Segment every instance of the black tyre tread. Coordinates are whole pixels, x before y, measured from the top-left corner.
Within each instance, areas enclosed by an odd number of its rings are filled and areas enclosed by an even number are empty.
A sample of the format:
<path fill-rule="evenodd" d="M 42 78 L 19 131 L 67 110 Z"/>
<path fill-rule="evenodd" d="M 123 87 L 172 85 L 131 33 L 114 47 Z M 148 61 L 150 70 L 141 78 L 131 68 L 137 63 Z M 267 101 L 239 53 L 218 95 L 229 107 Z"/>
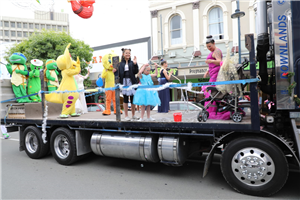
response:
<path fill-rule="evenodd" d="M 34 126 L 29 126 L 24 130 L 23 135 L 23 145 L 25 149 L 26 154 L 31 158 L 34 159 L 38 159 L 42 158 L 48 154 L 50 147 L 49 142 L 48 140 L 46 144 L 44 144 L 42 137 L 42 131 L 36 127 Z M 37 137 L 38 141 L 38 148 L 36 152 L 32 154 L 26 148 L 25 141 L 26 135 L 29 131 L 29 130 L 33 131 Z"/>
<path fill-rule="evenodd" d="M 51 152 L 56 161 L 60 164 L 65 165 L 70 165 L 77 161 L 78 160 L 77 153 L 76 144 L 76 140 L 73 132 L 67 128 L 61 127 L 59 128 L 58 128 L 52 133 L 50 142 L 50 146 Z M 62 134 L 66 136 L 68 138 L 70 145 L 70 152 L 69 156 L 65 159 L 60 159 L 56 154 L 54 148 L 54 141 L 55 137 L 59 134 Z"/>
<path fill-rule="evenodd" d="M 229 143 L 225 148 L 223 153 L 221 159 L 220 165 L 223 176 L 229 185 L 235 190 L 241 193 L 256 196 L 271 196 L 278 192 L 285 184 L 288 178 L 289 170 L 288 163 L 284 154 L 278 146 L 272 142 L 264 138 L 260 137 L 241 137 L 243 138 L 238 138 Z M 227 152 L 235 148 L 239 148 L 244 141 L 246 145 L 243 148 L 247 147 L 247 145 L 251 144 L 251 147 L 257 148 L 261 148 L 271 156 L 276 166 L 275 176 L 273 178 L 270 182 L 263 186 L 257 186 L 253 187 L 245 185 L 238 181 L 235 176 L 232 172 L 231 165 L 230 167 L 226 166 L 225 162 L 228 161 L 231 163 L 232 157 L 237 151 L 231 152 Z M 234 185 L 233 181 L 236 181 L 236 185 Z M 282 164 L 281 168 L 277 166 Z M 231 156 L 227 154 L 233 154 Z M 271 186 L 265 186 L 269 184 Z"/>

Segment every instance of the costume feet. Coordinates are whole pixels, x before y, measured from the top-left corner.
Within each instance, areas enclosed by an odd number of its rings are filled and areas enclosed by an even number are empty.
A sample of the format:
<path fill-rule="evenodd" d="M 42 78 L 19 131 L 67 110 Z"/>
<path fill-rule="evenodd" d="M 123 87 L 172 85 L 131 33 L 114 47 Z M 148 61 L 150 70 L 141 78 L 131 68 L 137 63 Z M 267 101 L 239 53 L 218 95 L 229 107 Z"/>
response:
<path fill-rule="evenodd" d="M 72 117 L 79 117 L 81 115 L 77 113 L 74 113 L 69 115 Z"/>
<path fill-rule="evenodd" d="M 7 133 L 3 133 L 4 140 L 5 139 L 7 139 L 11 136 Z"/>
<path fill-rule="evenodd" d="M 68 118 L 70 116 L 68 115 L 62 114 L 58 117 L 63 118 Z"/>
<path fill-rule="evenodd" d="M 111 113 L 111 111 L 109 110 L 105 110 L 105 112 L 104 110 L 102 114 L 105 115 L 110 115 Z"/>

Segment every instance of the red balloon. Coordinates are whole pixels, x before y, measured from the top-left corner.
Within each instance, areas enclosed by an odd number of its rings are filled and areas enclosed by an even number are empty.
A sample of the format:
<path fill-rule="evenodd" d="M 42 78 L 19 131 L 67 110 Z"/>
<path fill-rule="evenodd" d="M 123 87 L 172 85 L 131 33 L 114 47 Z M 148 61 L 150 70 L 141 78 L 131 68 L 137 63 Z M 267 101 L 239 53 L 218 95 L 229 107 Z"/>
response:
<path fill-rule="evenodd" d="M 72 0 L 68 2 L 71 2 L 73 12 L 82 18 L 87 19 L 91 17 L 92 15 L 94 10 L 93 5 L 95 2 L 95 0 L 79 0 L 79 2 L 76 0 Z"/>

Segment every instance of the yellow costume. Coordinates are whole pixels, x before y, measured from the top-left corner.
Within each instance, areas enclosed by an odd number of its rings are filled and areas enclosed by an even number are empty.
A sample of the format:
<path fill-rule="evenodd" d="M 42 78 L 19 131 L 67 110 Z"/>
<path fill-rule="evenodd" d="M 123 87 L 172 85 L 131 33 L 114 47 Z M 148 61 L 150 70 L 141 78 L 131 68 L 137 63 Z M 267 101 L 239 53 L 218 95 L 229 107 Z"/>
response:
<path fill-rule="evenodd" d="M 111 88 L 115 86 L 115 78 L 113 70 L 112 62 L 112 58 L 116 56 L 117 56 L 113 51 L 112 52 L 103 56 L 102 61 L 104 69 L 102 73 L 101 77 L 105 79 L 105 88 Z M 111 90 L 105 92 L 106 98 L 106 110 L 101 114 L 106 115 L 110 115 L 111 113 L 111 99 L 113 102 L 114 110 L 114 114 L 116 114 L 116 108 L 115 95 L 115 91 Z M 122 111 L 119 112 L 122 114 Z"/>
<path fill-rule="evenodd" d="M 72 62 L 68 48 L 69 48 L 71 44 L 69 44 L 66 48 L 64 54 L 65 55 L 60 55 L 57 59 L 57 65 L 60 70 L 61 70 L 62 78 L 61 82 L 57 91 L 66 91 L 64 90 L 72 91 L 77 90 L 77 86 L 76 84 L 73 76 L 79 74 L 80 70 L 80 62 L 78 56 L 77 58 L 77 62 L 73 61 Z M 75 103 L 79 96 L 79 93 L 52 93 L 50 94 L 46 94 L 45 96 L 47 101 L 54 103 L 64 104 L 63 105 L 62 112 L 60 116 L 60 117 L 64 118 L 69 116 L 67 115 L 75 116 L 79 116 L 75 111 Z"/>

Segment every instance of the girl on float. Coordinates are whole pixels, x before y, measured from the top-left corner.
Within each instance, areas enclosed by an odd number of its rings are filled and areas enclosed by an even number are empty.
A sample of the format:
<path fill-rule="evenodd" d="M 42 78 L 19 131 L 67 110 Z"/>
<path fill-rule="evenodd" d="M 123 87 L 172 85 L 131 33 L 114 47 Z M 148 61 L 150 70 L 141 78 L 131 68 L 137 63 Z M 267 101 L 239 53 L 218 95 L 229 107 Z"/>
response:
<path fill-rule="evenodd" d="M 132 61 L 131 59 L 131 49 L 128 49 L 122 48 L 122 57 L 121 62 L 119 68 L 119 76 L 120 84 L 124 85 L 125 86 L 130 86 L 138 83 L 136 77 L 135 79 L 135 75 L 139 72 L 136 55 Z M 123 105 L 125 114 L 125 121 L 127 121 L 131 120 L 128 116 L 128 107 L 129 99 L 130 97 L 132 115 L 132 120 L 136 120 L 140 118 L 135 116 L 135 105 L 131 102 L 133 102 L 133 97 L 135 93 L 134 89 L 131 90 L 123 90 L 122 93 L 124 97 Z"/>
<path fill-rule="evenodd" d="M 159 97 L 161 101 L 161 106 L 158 106 L 158 113 L 168 113 L 170 109 L 169 103 L 170 101 L 170 90 L 171 89 L 167 88 L 166 89 L 159 91 Z M 173 72 L 171 70 L 168 74 L 167 69 L 168 65 L 167 61 L 162 60 L 161 64 L 162 68 L 160 71 L 160 75 L 159 82 L 160 85 L 164 85 L 165 83 L 169 82 L 170 79 Z"/>
<path fill-rule="evenodd" d="M 145 110 L 147 109 L 147 121 L 155 121 L 155 119 L 150 117 L 150 106 L 154 106 L 162 104 L 161 103 L 160 99 L 159 99 L 157 91 L 152 91 L 145 89 L 139 88 L 141 89 L 137 89 L 136 94 L 135 92 L 133 103 L 136 105 L 141 105 L 141 118 L 137 121 L 144 121 L 143 117 L 144 117 Z M 155 72 L 154 74 L 150 74 L 150 69 L 151 71 L 149 64 L 144 64 L 141 68 L 138 74 L 138 76 L 141 82 L 141 85 L 153 85 L 152 77 L 156 77 L 157 75 L 157 65 L 155 62 Z"/>

